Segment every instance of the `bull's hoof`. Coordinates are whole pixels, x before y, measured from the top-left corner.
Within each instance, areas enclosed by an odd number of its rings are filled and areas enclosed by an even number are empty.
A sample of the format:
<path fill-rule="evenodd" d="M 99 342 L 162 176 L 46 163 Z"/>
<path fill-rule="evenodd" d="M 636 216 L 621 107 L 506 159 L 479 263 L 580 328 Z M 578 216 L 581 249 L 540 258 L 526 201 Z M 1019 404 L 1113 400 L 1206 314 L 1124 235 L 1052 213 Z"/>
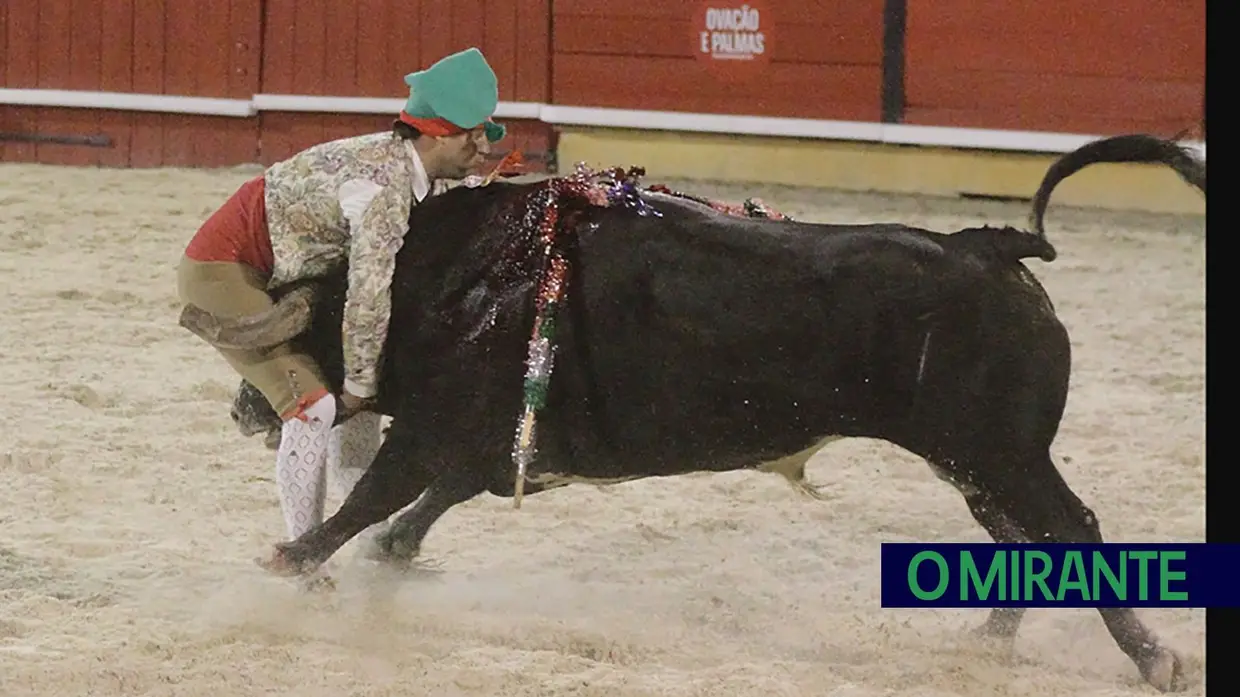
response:
<path fill-rule="evenodd" d="M 416 577 L 420 578 L 437 576 L 444 573 L 438 564 L 420 558 L 420 548 L 392 537 L 390 530 L 377 536 L 358 552 L 360 557 L 366 561 L 379 566 L 404 578 Z"/>
<path fill-rule="evenodd" d="M 301 577 L 300 587 L 303 592 L 315 593 L 318 592 L 330 592 L 336 590 L 337 586 L 335 580 L 325 572 L 319 571 L 310 574 L 310 575 Z"/>
<path fill-rule="evenodd" d="M 965 631 L 966 637 L 963 641 L 969 646 L 971 651 L 976 651 L 994 661 L 1003 664 L 1011 664 L 1017 659 L 1015 636 L 1007 633 L 995 627 L 993 623 L 988 622 Z"/>
<path fill-rule="evenodd" d="M 412 566 L 420 551 L 416 545 L 410 545 L 393 538 L 390 531 L 386 531 L 370 539 L 360 552 L 361 557 L 369 561 L 379 563 L 395 569 L 406 570 Z"/>
<path fill-rule="evenodd" d="M 1174 652 L 1165 648 L 1159 648 L 1154 651 L 1138 666 L 1143 678 L 1155 688 L 1162 692 L 1176 692 L 1183 691 L 1187 687 L 1182 659 Z"/>
<path fill-rule="evenodd" d="M 275 544 L 271 557 L 263 558 L 256 558 L 255 563 L 266 571 L 275 575 L 285 577 L 308 576 L 312 574 L 317 570 L 317 566 L 295 557 L 290 544 Z"/>

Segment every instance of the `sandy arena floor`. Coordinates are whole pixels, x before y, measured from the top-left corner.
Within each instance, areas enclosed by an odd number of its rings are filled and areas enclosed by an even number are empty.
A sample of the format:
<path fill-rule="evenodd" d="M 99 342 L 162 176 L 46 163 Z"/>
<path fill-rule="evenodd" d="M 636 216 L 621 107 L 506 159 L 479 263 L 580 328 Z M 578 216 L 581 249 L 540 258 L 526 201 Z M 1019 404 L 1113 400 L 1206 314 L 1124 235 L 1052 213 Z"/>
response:
<path fill-rule="evenodd" d="M 336 557 L 341 585 L 336 595 L 301 595 L 288 582 L 265 577 L 252 563 L 283 531 L 272 479 L 274 454 L 235 432 L 227 411 L 237 379 L 209 347 L 176 326 L 174 266 L 194 228 L 253 171 L 106 171 L 0 164 L 0 275 L 7 289 L 0 329 L 0 524 L 0 694 L 9 697 L 296 695 L 300 697 L 501 696 L 925 697 L 1047 695 L 1108 697 L 1152 694 L 1092 610 L 1030 611 L 1010 664 L 964 637 L 985 611 L 892 611 L 879 608 L 879 542 L 988 540 L 953 489 L 935 479 L 923 462 L 883 442 L 838 442 L 810 463 L 810 478 L 830 485 L 830 502 L 802 499 L 775 475 L 706 475 L 601 488 L 579 486 L 529 498 L 520 513 L 490 495 L 457 507 L 432 531 L 424 552 L 442 562 L 442 576 L 393 583 L 351 563 L 352 545 Z M 1095 509 L 1110 541 L 1202 540 L 1204 527 L 1204 217 L 1113 214 L 1051 206 L 1049 229 L 1061 258 L 1030 266 L 1044 280 L 1074 338 L 1074 384 L 1054 454 L 1071 485 Z M 986 222 L 1024 224 L 1025 205 L 669 183 L 734 201 L 755 193 L 796 217 L 838 222 L 892 220 L 945 229 Z M 1171 610 L 1140 613 L 1191 662 L 1191 695 L 1204 695 L 1204 612 Z"/>

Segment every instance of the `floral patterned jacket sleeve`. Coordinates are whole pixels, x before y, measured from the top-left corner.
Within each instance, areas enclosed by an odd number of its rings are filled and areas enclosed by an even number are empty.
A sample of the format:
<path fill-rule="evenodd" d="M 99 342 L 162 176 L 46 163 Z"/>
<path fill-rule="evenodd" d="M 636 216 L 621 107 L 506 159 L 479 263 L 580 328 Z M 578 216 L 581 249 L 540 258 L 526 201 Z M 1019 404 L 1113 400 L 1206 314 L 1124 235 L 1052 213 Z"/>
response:
<path fill-rule="evenodd" d="M 408 212 L 413 202 L 412 190 L 407 186 L 390 185 L 381 189 L 370 201 L 350 242 L 347 291 L 343 319 L 343 354 L 345 369 L 345 388 L 354 395 L 365 398 L 374 396 L 378 390 L 378 372 L 384 344 L 390 324 L 391 290 L 396 254 L 400 248 L 408 228 Z"/>
<path fill-rule="evenodd" d="M 389 324 L 391 282 L 396 257 L 408 228 L 408 215 L 421 174 L 415 165 L 412 145 L 387 133 L 375 133 L 317 145 L 269 168 L 266 175 L 266 200 L 268 225 L 274 256 L 274 270 L 268 288 L 328 274 L 347 263 L 348 281 L 342 331 L 346 390 L 362 398 L 377 394 L 379 366 Z"/>

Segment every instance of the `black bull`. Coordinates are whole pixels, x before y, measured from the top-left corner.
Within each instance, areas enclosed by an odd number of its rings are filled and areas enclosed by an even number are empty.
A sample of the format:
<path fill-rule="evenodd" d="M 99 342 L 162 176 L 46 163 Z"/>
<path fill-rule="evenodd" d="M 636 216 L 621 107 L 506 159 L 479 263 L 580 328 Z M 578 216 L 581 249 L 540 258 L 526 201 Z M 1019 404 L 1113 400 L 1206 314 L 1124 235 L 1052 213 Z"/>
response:
<path fill-rule="evenodd" d="M 624 207 L 582 209 L 570 232 L 562 232 L 571 269 L 551 386 L 538 422 L 538 470 L 560 476 L 526 484 L 528 494 L 575 480 L 614 481 L 704 471 L 765 469 L 801 484 L 806 460 L 834 436 L 884 439 L 920 456 L 962 493 L 972 515 L 996 541 L 1101 542 L 1098 520 L 1061 477 L 1049 454 L 1069 391 L 1070 340 L 1045 291 L 1020 259 L 1057 256 L 1042 230 L 1043 213 L 1056 183 L 1092 162 L 1163 162 L 1205 193 L 1204 165 L 1172 142 L 1145 136 L 1122 136 L 1092 143 L 1055 162 L 1034 198 L 1033 233 L 1010 228 L 973 228 L 945 234 L 893 224 L 843 226 L 738 218 L 665 194 L 642 193 L 662 217 L 643 216 Z M 312 571 L 360 531 L 414 502 L 379 543 L 390 558 L 413 556 L 433 523 L 449 508 L 484 492 L 514 496 L 513 438 L 522 402 L 526 352 L 534 314 L 532 274 L 497 284 L 497 251 L 514 242 L 503 221 L 520 212 L 533 184 L 498 184 L 450 191 L 413 209 L 410 234 L 398 256 L 392 291 L 392 321 L 376 409 L 393 420 L 377 459 L 335 515 L 297 540 L 278 546 L 278 558 L 291 573 Z M 229 322 L 188 311 L 182 322 L 201 336 L 222 345 L 263 346 L 297 335 L 338 391 L 342 380 L 340 333 L 344 272 L 291 294 L 268 315 Z M 1153 686 L 1169 691 L 1183 685 L 1181 663 L 1129 609 L 1102 609 L 1101 614 L 1113 638 Z M 245 383 L 233 412 L 246 433 L 279 420 Z M 1019 609 L 996 609 L 980 629 L 1011 642 L 1024 613 Z"/>

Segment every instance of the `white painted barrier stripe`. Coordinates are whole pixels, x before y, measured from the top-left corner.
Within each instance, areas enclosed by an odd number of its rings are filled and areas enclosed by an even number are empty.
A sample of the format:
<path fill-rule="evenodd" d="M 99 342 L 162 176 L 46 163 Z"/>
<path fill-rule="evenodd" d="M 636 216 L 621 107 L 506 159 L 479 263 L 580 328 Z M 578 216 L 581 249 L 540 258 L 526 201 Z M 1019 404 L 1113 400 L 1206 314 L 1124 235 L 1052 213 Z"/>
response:
<path fill-rule="evenodd" d="M 314 112 L 321 113 L 396 114 L 403 108 L 406 100 L 397 98 L 338 97 L 332 96 L 255 94 L 252 101 L 256 111 Z M 537 103 L 500 101 L 495 112 L 495 118 L 539 119 L 543 105 Z"/>
<path fill-rule="evenodd" d="M 400 99 L 355 97 L 326 97 L 307 95 L 255 94 L 252 101 L 256 111 L 304 112 L 323 113 L 396 114 L 403 107 L 404 101 Z"/>
<path fill-rule="evenodd" d="M 541 120 L 551 124 L 676 131 L 849 140 L 877 141 L 881 138 L 882 124 L 873 122 L 857 122 L 775 117 L 725 115 L 704 113 L 651 111 L 548 105 L 541 110 Z"/>
<path fill-rule="evenodd" d="M 904 124 L 884 124 L 882 142 L 892 144 L 901 144 L 1035 152 L 1063 153 L 1072 151 L 1092 141 L 1105 137 L 1101 135 L 1084 135 L 1063 133 L 931 126 Z M 1182 141 L 1183 145 L 1195 149 L 1201 158 L 1205 158 L 1205 143 L 1201 141 Z"/>
<path fill-rule="evenodd" d="M 231 99 L 169 95 L 65 90 L 0 88 L 0 104 L 30 106 L 84 108 L 241 117 L 253 116 L 255 112 L 252 101 L 244 99 Z"/>
<path fill-rule="evenodd" d="M 657 130 L 691 131 L 713 133 L 864 141 L 881 143 L 1032 152 L 1065 153 L 1105 136 L 1094 135 L 877 123 L 695 113 L 627 110 L 549 105 L 542 109 L 541 120 L 552 124 Z M 1205 143 L 1201 141 L 1185 141 L 1185 145 L 1194 148 L 1204 159 Z"/>
<path fill-rule="evenodd" d="M 260 111 L 287 111 L 329 113 L 397 113 L 404 105 L 403 99 L 258 94 L 249 100 L 168 95 L 68 90 L 0 88 L 0 105 L 107 109 L 243 117 L 252 116 Z M 538 119 L 543 105 L 535 103 L 499 102 L 495 115 L 499 118 Z"/>
<path fill-rule="evenodd" d="M 818 139 L 1029 152 L 1064 153 L 1104 136 L 1095 135 L 929 126 L 758 116 L 749 116 L 550 105 L 526 102 L 500 102 L 495 113 L 496 118 L 531 119 L 555 125 L 581 126 Z M 318 113 L 396 114 L 404 104 L 403 99 L 298 95 L 255 94 L 251 100 L 89 91 L 0 88 L 0 104 L 31 106 L 112 109 L 174 113 L 247 117 L 263 111 L 284 111 Z M 1205 143 L 1201 141 L 1185 142 L 1205 159 Z"/>

